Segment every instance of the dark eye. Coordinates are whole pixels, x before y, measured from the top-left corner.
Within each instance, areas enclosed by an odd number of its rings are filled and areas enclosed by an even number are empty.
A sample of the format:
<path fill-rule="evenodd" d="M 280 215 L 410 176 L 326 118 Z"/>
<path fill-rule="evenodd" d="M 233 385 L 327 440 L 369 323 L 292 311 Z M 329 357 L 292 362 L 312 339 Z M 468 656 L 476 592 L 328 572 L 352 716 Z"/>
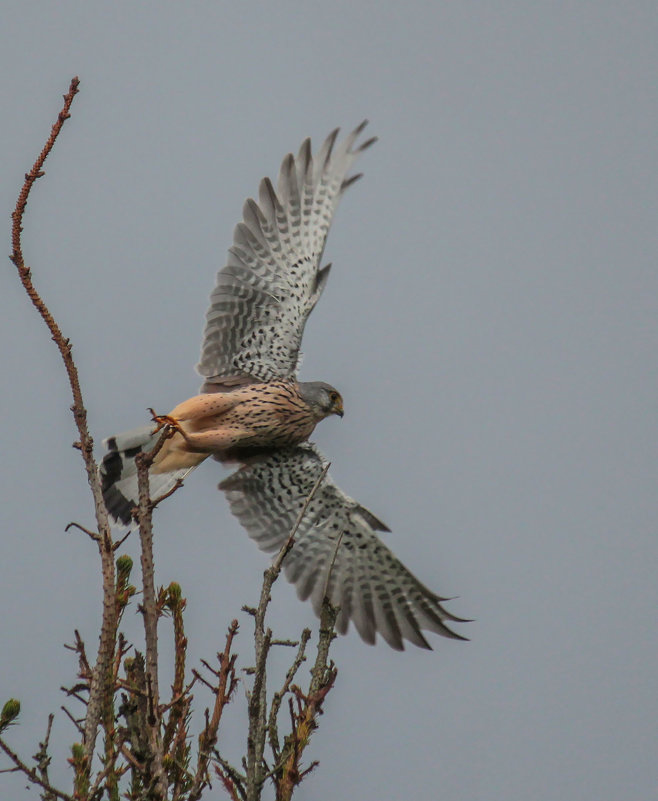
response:
<path fill-rule="evenodd" d="M 335 392 L 331 392 L 330 394 L 330 398 L 332 402 L 336 402 L 336 401 L 338 398 L 338 394 Z"/>

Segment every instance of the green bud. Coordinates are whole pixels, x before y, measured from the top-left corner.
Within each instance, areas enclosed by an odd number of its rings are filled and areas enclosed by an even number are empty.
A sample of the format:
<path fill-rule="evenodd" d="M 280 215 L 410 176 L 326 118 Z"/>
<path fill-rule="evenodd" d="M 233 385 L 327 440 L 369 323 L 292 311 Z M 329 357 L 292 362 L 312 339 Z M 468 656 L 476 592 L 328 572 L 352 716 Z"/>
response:
<path fill-rule="evenodd" d="M 0 731 L 4 730 L 7 727 L 17 718 L 20 712 L 20 701 L 12 698 L 5 703 L 0 714 Z"/>
<path fill-rule="evenodd" d="M 74 763 L 79 763 L 84 757 L 84 746 L 80 743 L 74 743 L 71 748 L 72 756 Z"/>
<path fill-rule="evenodd" d="M 127 580 L 127 579 L 131 572 L 133 565 L 133 561 L 131 557 L 127 555 L 122 555 L 117 558 L 116 563 L 117 572 L 119 579 Z"/>

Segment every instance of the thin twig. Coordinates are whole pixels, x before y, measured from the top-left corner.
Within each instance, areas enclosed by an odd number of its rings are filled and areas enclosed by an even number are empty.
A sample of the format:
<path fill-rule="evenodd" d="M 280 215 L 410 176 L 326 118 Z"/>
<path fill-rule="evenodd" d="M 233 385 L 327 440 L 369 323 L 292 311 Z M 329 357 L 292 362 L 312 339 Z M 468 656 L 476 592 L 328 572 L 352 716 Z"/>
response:
<path fill-rule="evenodd" d="M 90 530 L 75 522 L 70 522 L 65 528 L 65 532 L 67 532 L 72 528 L 76 528 L 89 536 L 93 541 L 98 543 L 101 539 L 99 534 Z"/>
<path fill-rule="evenodd" d="M 218 678 L 219 678 L 220 674 L 220 671 L 215 670 L 205 659 L 200 659 L 202 665 L 211 673 Z"/>
<path fill-rule="evenodd" d="M 72 714 L 64 705 L 60 707 L 69 718 L 76 728 L 81 735 L 84 735 L 84 728 L 80 725 L 81 721 L 75 718 Z"/>
<path fill-rule="evenodd" d="M 303 661 L 306 659 L 305 652 L 306 647 L 311 635 L 310 629 L 304 629 L 301 635 L 298 650 L 292 665 L 288 670 L 282 688 L 274 694 L 272 701 L 269 718 L 268 728 L 270 745 L 275 760 L 278 761 L 280 756 L 280 750 L 277 726 L 277 719 L 282 700 L 288 692 L 296 674 Z"/>
<path fill-rule="evenodd" d="M 39 743 L 39 751 L 35 754 L 33 758 L 37 764 L 37 768 L 40 774 L 42 779 L 46 784 L 50 785 L 50 781 L 48 773 L 48 769 L 51 759 L 48 753 L 49 744 L 54 717 L 52 713 L 48 717 L 48 721 L 46 735 L 43 741 Z M 52 801 L 54 795 L 48 791 L 43 797 L 43 801 Z"/>
<path fill-rule="evenodd" d="M 73 796 L 59 790 L 40 778 L 36 770 L 26 765 L 10 747 L 6 743 L 0 736 L 0 747 L 14 763 L 17 770 L 21 771 L 30 781 L 40 786 L 47 792 L 64 801 L 73 801 Z"/>
<path fill-rule="evenodd" d="M 309 689 L 309 694 L 313 695 L 321 691 L 335 676 L 335 668 L 329 662 L 328 654 L 331 642 L 336 637 L 335 628 L 335 623 L 338 612 L 337 608 L 332 606 L 326 596 L 323 601 L 320 619 L 319 639 L 316 660 L 311 672 L 312 678 Z"/>
<path fill-rule="evenodd" d="M 75 643 L 75 651 L 78 653 L 80 665 L 80 673 L 81 677 L 88 679 L 91 673 L 91 671 L 87 657 L 84 643 L 78 630 L 74 629 Z"/>
<path fill-rule="evenodd" d="M 114 543 L 114 547 L 113 545 L 115 551 L 119 549 L 132 533 L 132 530 L 128 530 L 126 534 Z"/>
<path fill-rule="evenodd" d="M 165 713 L 175 706 L 183 703 L 186 699 L 197 680 L 197 676 L 193 676 L 192 680 L 188 683 L 180 694 L 172 698 L 172 700 L 167 704 L 161 706 L 161 714 Z"/>
<path fill-rule="evenodd" d="M 75 688 L 67 688 L 61 685 L 60 690 L 63 692 L 69 697 L 73 697 L 85 706 L 88 706 L 88 702 L 77 692 Z M 85 691 L 87 688 L 85 685 Z"/>
<path fill-rule="evenodd" d="M 116 766 L 113 760 L 107 764 L 102 770 L 98 772 L 93 783 L 90 788 L 88 795 L 88 799 L 94 799 L 98 793 L 102 782 L 107 778 L 109 774 L 115 770 Z M 122 775 L 120 771 L 118 775 Z"/>
<path fill-rule="evenodd" d="M 329 567 L 326 578 L 323 593 L 323 600 L 328 598 L 328 592 L 330 581 L 337 556 L 344 534 L 344 530 L 339 534 Z"/>
<path fill-rule="evenodd" d="M 233 640 L 238 630 L 238 620 L 233 620 L 229 628 L 224 651 L 218 655 L 220 664 L 219 679 L 217 686 L 214 690 L 216 696 L 212 714 L 199 738 L 199 751 L 197 763 L 197 768 L 193 784 L 188 797 L 189 801 L 198 801 L 205 786 L 208 782 L 208 765 L 211 753 L 217 741 L 217 734 L 223 711 L 230 699 L 236 685 L 235 672 L 236 655 L 231 655 L 231 651 Z"/>
<path fill-rule="evenodd" d="M 22 220 L 31 188 L 35 181 L 44 175 L 42 169 L 45 161 L 52 149 L 65 121 L 70 118 L 70 109 L 74 98 L 78 91 L 79 81 L 76 75 L 71 81 L 68 93 L 64 97 L 64 105 L 58 116 L 57 120 L 52 127 L 50 136 L 31 170 L 25 177 L 25 182 L 17 201 L 15 210 L 12 215 L 12 261 L 21 269 L 19 265 L 23 265 L 23 257 L 21 243 Z"/>
<path fill-rule="evenodd" d="M 208 688 L 211 692 L 215 692 L 215 688 L 213 684 L 205 679 L 196 669 L 192 669 L 192 673 L 195 680 L 200 682 Z"/>
<path fill-rule="evenodd" d="M 184 485 L 183 479 L 177 479 L 172 487 L 167 491 L 161 495 L 151 501 L 152 506 L 154 509 L 163 501 L 167 499 L 175 493 L 179 489 Z"/>
<path fill-rule="evenodd" d="M 271 568 L 277 572 L 270 584 L 270 589 L 272 583 L 278 576 L 282 563 L 286 556 L 293 547 L 296 534 L 310 504 L 315 496 L 326 476 L 330 468 L 331 464 L 327 463 L 324 467 L 304 503 L 292 529 L 287 541 L 281 549 Z"/>
<path fill-rule="evenodd" d="M 215 749 L 213 756 L 221 768 L 229 777 L 243 800 L 247 798 L 245 787 L 246 777 L 238 772 L 232 765 L 222 758 L 220 754 Z M 222 778 L 217 764 L 215 765 L 215 769 L 218 774 Z"/>
<path fill-rule="evenodd" d="M 217 775 L 220 779 L 225 789 L 232 801 L 239 801 L 239 798 L 246 799 L 246 793 L 243 786 L 237 783 L 230 773 L 229 770 L 222 765 L 215 764 L 214 768 Z"/>
<path fill-rule="evenodd" d="M 144 765 L 139 762 L 128 749 L 125 744 L 121 744 L 120 751 L 123 756 L 136 771 L 140 773 L 144 771 Z"/>

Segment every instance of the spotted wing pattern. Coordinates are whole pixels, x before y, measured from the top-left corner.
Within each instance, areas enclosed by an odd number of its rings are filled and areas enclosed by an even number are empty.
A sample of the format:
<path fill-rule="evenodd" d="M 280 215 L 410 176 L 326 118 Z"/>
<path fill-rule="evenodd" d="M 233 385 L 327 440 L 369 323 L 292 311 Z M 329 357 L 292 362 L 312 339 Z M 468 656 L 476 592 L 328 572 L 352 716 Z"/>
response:
<path fill-rule="evenodd" d="M 291 153 L 282 161 L 277 190 L 267 177 L 260 182 L 258 202 L 248 198 L 243 208 L 243 221 L 236 226 L 226 266 L 219 271 L 207 314 L 200 361 L 196 369 L 206 379 L 203 392 L 247 380 L 267 381 L 295 376 L 305 322 L 321 294 L 328 276 L 329 266 L 319 269 L 325 243 L 335 209 L 344 190 L 360 176 L 346 176 L 357 156 L 376 140 L 372 138 L 355 148 L 356 141 L 366 125 L 365 121 L 336 146 L 338 128 L 329 135 L 316 155 L 312 156 L 310 139 L 304 141 L 296 158 Z"/>
<path fill-rule="evenodd" d="M 293 548 L 283 561 L 287 578 L 295 584 L 300 600 L 311 598 L 315 611 L 319 615 L 325 591 L 331 603 L 340 607 L 336 628 L 344 635 L 352 619 L 363 641 L 374 644 L 377 631 L 394 649 L 403 650 L 403 639 L 425 648 L 431 648 L 421 631 L 425 629 L 447 637 L 465 639 L 447 627 L 445 621 L 465 622 L 447 611 L 441 604 L 447 599 L 435 595 L 411 574 L 377 535 L 376 531 L 388 531 L 387 527 L 369 511 L 343 493 L 327 475 L 312 499 L 301 521 Z M 312 443 L 304 445 L 254 458 L 220 484 L 234 514 L 260 548 L 268 552 L 278 551 L 286 540 L 305 502 L 322 472 L 325 461 Z"/>

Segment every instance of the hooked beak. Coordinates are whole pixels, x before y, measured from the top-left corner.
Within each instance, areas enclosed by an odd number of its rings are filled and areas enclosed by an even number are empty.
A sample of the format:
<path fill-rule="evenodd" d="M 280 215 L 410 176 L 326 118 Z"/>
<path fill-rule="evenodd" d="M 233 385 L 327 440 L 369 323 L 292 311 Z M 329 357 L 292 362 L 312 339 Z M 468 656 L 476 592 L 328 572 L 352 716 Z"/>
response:
<path fill-rule="evenodd" d="M 335 403 L 333 409 L 333 413 L 343 419 L 344 413 L 343 403 L 342 399 L 338 399 Z"/>

